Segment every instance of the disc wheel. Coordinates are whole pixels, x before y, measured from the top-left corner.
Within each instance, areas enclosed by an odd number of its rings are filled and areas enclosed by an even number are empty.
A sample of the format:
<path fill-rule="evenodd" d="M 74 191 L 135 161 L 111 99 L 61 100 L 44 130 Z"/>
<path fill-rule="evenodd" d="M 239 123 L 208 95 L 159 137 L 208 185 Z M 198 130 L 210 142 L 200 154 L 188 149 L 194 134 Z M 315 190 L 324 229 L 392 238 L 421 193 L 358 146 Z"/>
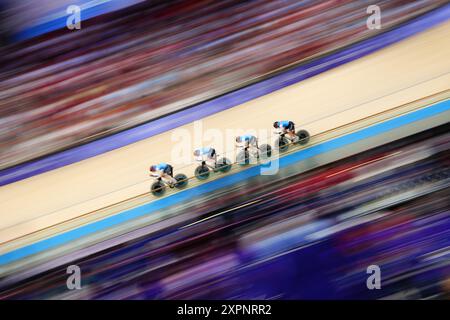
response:
<path fill-rule="evenodd" d="M 242 166 L 247 165 L 249 164 L 250 160 L 249 152 L 247 150 L 243 150 L 238 153 L 236 161 L 238 164 Z"/>
<path fill-rule="evenodd" d="M 209 176 L 210 175 L 210 171 L 208 167 L 206 166 L 198 166 L 195 170 L 195 175 L 198 180 L 206 180 Z"/>
<path fill-rule="evenodd" d="M 188 180 L 186 175 L 181 173 L 182 174 L 178 174 L 174 177 L 177 181 L 176 188 L 181 189 L 187 186 L 188 182 Z"/>
<path fill-rule="evenodd" d="M 162 196 L 165 192 L 165 186 L 162 182 L 158 181 L 156 182 L 154 182 L 151 186 L 151 191 L 154 196 Z"/>
<path fill-rule="evenodd" d="M 230 160 L 226 158 L 222 158 L 218 160 L 217 165 L 217 170 L 223 173 L 227 172 L 231 169 L 232 165 Z"/>
<path fill-rule="evenodd" d="M 308 131 L 304 130 L 299 130 L 296 134 L 299 138 L 297 144 L 302 145 L 304 145 L 308 143 L 310 139 L 310 135 Z"/>
<path fill-rule="evenodd" d="M 278 148 L 279 152 L 284 152 L 288 149 L 289 143 L 288 139 L 285 138 L 285 137 L 281 137 L 275 141 L 275 145 L 279 147 Z"/>
<path fill-rule="evenodd" d="M 268 144 L 262 144 L 260 148 L 260 155 L 261 159 L 267 159 L 271 157 L 271 151 L 272 153 L 271 146 Z"/>

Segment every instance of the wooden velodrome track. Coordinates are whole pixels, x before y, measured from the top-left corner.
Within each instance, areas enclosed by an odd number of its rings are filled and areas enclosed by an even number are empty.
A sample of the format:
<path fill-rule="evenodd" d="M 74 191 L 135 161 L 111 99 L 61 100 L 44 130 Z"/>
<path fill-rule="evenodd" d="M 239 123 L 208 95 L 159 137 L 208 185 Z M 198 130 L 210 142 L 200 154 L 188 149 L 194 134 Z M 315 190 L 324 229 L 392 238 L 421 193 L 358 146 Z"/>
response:
<path fill-rule="evenodd" d="M 314 135 L 396 107 L 450 89 L 450 23 L 446 23 L 375 53 L 312 78 L 228 110 L 210 116 L 202 120 L 203 133 L 209 129 L 217 129 L 221 131 L 245 129 L 270 130 L 274 120 L 291 119 Z M 0 220 L 0 252 L 5 252 L 5 245 L 10 241 L 130 198 L 148 192 L 151 180 L 148 176 L 148 168 L 150 164 L 171 160 L 173 148 L 172 136 L 174 132 L 170 131 L 99 156 L 8 185 L 0 187 L 0 205 L 2 216 Z M 192 175 L 195 163 L 184 165 L 175 165 L 175 170 Z M 190 135 L 194 135 L 194 123 L 177 129 L 185 129 Z M 151 201 L 153 197 L 149 196 L 144 200 Z"/>

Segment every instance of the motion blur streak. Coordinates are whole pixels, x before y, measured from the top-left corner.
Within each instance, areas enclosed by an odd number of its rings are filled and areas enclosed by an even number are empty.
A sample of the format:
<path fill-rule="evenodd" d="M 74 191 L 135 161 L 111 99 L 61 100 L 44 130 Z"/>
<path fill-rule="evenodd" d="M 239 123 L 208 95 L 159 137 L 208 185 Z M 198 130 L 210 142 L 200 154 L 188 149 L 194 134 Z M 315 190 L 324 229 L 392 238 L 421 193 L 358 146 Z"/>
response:
<path fill-rule="evenodd" d="M 254 1 L 229 0 L 225 1 L 180 1 L 147 1 L 140 5 L 85 22 L 79 31 L 69 33 L 64 29 L 22 42 L 8 44 L 0 49 L 0 163 L 1 169 L 107 135 L 154 119 L 251 83 L 276 70 L 372 36 L 380 31 L 366 28 L 367 5 L 378 5 L 383 13 L 383 31 L 447 3 L 439 0 L 415 1 L 318 1 L 302 0 L 270 1 L 266 0 Z M 30 20 L 28 16 L 45 15 L 45 5 L 33 5 L 33 1 L 24 1 L 26 5 L 15 9 L 15 1 L 11 1 L 5 15 L 13 22 Z"/>
<path fill-rule="evenodd" d="M 25 275 L 15 274 L 13 283 L 6 277 L 0 281 L 0 299 L 30 299 L 34 298 L 65 299 L 191 299 L 195 298 L 214 299 L 282 298 L 287 299 L 344 298 L 448 298 L 450 275 L 450 217 L 449 213 L 450 155 L 450 125 L 447 124 L 371 150 L 362 154 L 333 163 L 310 172 L 287 177 L 282 174 L 269 181 L 257 177 L 245 184 L 212 197 L 200 205 L 188 203 L 173 210 L 193 213 L 196 218 L 153 231 L 72 262 L 81 267 L 83 279 L 82 290 L 67 291 L 65 267 L 52 267 L 30 278 Z M 368 290 L 366 286 L 366 267 L 377 264 L 381 269 L 381 290 Z"/>

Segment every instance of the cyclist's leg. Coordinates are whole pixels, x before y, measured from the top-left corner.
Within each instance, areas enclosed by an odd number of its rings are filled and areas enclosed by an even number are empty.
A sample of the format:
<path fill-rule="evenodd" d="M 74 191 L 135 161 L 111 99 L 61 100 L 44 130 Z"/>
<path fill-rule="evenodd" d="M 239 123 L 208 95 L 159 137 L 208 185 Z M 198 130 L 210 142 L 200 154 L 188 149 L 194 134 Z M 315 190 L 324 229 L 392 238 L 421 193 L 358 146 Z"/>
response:
<path fill-rule="evenodd" d="M 208 161 L 208 165 L 213 166 L 211 167 L 216 167 L 217 161 L 217 154 L 214 148 L 211 148 L 211 149 L 208 155 L 207 159 Z"/>
<path fill-rule="evenodd" d="M 173 177 L 171 175 L 165 174 L 162 177 L 166 182 L 173 186 L 177 183 L 177 180 Z"/>
<path fill-rule="evenodd" d="M 290 122 L 288 128 L 287 127 L 286 131 L 290 139 L 291 140 L 295 142 L 298 140 L 298 137 L 295 132 L 295 126 L 293 122 Z"/>
<path fill-rule="evenodd" d="M 296 142 L 300 139 L 299 138 L 296 134 L 295 131 L 289 131 L 289 135 L 290 139 L 294 142 Z"/>
<path fill-rule="evenodd" d="M 173 167 L 169 165 L 164 172 L 163 178 L 164 177 L 172 184 L 176 184 L 177 182 L 177 181 L 173 176 Z"/>

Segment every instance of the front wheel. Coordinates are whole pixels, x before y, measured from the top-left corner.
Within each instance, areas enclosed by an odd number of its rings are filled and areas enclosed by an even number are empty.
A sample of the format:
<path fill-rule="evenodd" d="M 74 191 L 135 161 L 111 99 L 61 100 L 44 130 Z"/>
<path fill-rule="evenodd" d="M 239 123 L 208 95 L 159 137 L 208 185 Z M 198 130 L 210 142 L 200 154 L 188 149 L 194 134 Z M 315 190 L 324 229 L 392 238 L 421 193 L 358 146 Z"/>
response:
<path fill-rule="evenodd" d="M 176 188 L 181 189 L 187 186 L 188 182 L 188 179 L 186 175 L 184 174 L 178 174 L 174 177 L 177 181 L 177 184 L 175 186 Z"/>
<path fill-rule="evenodd" d="M 229 159 L 224 157 L 224 158 L 219 159 L 217 163 L 217 170 L 223 173 L 227 172 L 231 169 L 232 165 L 230 160 Z"/>
<path fill-rule="evenodd" d="M 195 174 L 196 178 L 200 180 L 204 180 L 208 178 L 210 174 L 210 170 L 209 169 L 205 164 L 205 166 L 201 165 L 195 169 Z"/>
<path fill-rule="evenodd" d="M 298 142 L 296 142 L 300 145 L 304 145 L 308 143 L 310 139 L 310 135 L 308 131 L 304 130 L 298 130 L 296 134 L 299 138 Z"/>
<path fill-rule="evenodd" d="M 151 187 L 151 191 L 154 196 L 162 196 L 165 192 L 165 186 L 161 181 L 157 181 L 153 183 Z"/>

